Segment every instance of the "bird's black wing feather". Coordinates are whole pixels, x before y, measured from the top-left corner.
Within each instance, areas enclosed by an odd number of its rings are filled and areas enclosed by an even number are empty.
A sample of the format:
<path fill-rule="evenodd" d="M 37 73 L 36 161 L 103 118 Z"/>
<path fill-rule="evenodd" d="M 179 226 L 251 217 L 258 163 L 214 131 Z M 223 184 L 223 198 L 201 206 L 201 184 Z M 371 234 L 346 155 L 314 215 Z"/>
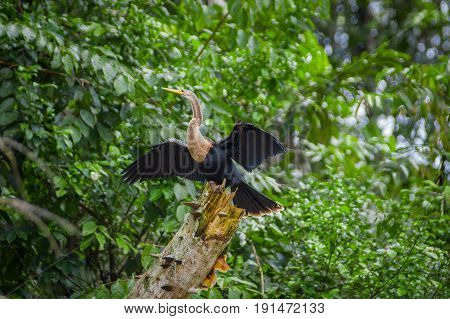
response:
<path fill-rule="evenodd" d="M 217 146 L 222 148 L 226 153 L 230 157 L 236 161 L 248 171 L 251 171 L 262 163 L 267 158 L 278 154 L 286 152 L 284 147 L 276 138 L 253 125 L 248 123 L 238 122 L 234 127 L 229 137 L 226 138 L 216 144 Z"/>
<path fill-rule="evenodd" d="M 153 146 L 149 152 L 135 161 L 127 168 L 122 173 L 123 179 L 130 184 L 132 184 L 143 179 L 151 179 L 177 176 L 185 178 L 190 180 L 203 181 L 205 180 L 203 176 L 199 171 L 198 164 L 191 156 L 187 147 L 181 142 L 173 139 L 163 143 Z"/>

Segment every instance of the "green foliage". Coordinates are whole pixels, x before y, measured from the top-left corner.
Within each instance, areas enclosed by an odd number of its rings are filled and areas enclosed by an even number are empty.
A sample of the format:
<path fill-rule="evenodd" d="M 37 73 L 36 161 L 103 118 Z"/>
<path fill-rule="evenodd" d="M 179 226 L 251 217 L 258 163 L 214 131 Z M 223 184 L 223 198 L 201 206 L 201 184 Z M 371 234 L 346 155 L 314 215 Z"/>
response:
<path fill-rule="evenodd" d="M 0 5 L 0 135 L 6 146 L 0 142 L 0 198 L 17 197 L 63 217 L 80 228 L 80 237 L 69 234 L 53 221 L 43 220 L 66 256 L 57 260 L 43 231 L 18 211 L 6 206 L 0 206 L 0 295 L 15 297 L 124 297 L 133 284 L 134 276 L 144 271 L 182 223 L 188 209 L 181 202 L 195 198 L 200 186 L 185 180 L 159 180 L 128 186 L 120 181 L 120 170 L 154 144 L 172 137 L 183 139 L 190 112 L 183 101 L 162 91 L 161 87 L 181 87 L 195 90 L 204 103 L 205 134 L 216 140 L 227 134 L 237 119 L 247 121 L 276 134 L 290 150 L 281 160 L 276 159 L 247 177 L 251 183 L 288 207 L 277 216 L 245 221 L 229 250 L 230 273 L 219 275 L 218 287 L 193 297 L 223 298 L 280 297 L 357 297 L 448 298 L 448 204 L 449 200 L 448 81 L 448 29 L 445 8 L 435 1 L 347 1 L 235 0 L 226 2 L 226 7 L 199 1 L 74 1 L 3 1 Z M 263 274 L 264 294 L 261 290 L 260 264 Z M 6 137 L 22 145 L 10 145 Z"/>
<path fill-rule="evenodd" d="M 229 262 L 232 270 L 219 284 L 230 299 L 239 294 L 272 298 L 387 298 L 391 297 L 406 298 L 422 298 L 445 297 L 449 291 L 443 278 L 448 278 L 448 258 L 446 248 L 449 230 L 449 217 L 441 210 L 442 196 L 430 197 L 433 192 L 442 192 L 442 187 L 425 184 L 417 190 L 404 190 L 398 200 L 384 199 L 373 193 L 372 181 L 360 182 L 356 180 L 339 178 L 334 172 L 327 181 L 309 180 L 290 192 L 289 197 L 293 199 L 293 205 L 281 215 L 265 219 L 261 222 L 247 221 L 230 248 L 233 256 Z M 251 247 L 252 243 L 257 249 L 258 258 L 262 260 L 265 294 L 261 294 L 261 279 L 256 257 Z M 248 282 L 235 280 L 244 277 Z"/>

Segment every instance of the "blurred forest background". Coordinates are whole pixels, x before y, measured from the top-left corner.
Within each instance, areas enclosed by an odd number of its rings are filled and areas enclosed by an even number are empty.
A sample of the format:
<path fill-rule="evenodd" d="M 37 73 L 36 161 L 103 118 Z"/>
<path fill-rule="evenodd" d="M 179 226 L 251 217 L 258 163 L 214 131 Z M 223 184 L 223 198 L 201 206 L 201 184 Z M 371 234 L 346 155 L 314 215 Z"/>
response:
<path fill-rule="evenodd" d="M 250 183 L 286 206 L 285 211 L 275 216 L 244 220 L 229 249 L 228 260 L 232 270 L 219 276 L 216 288 L 194 294 L 193 298 L 449 298 L 449 199 L 449 60 L 450 42 L 449 3 L 444 0 L 336 0 L 250 0 L 206 1 L 112 0 L 20 1 L 2 0 L 0 4 L 0 296 L 11 298 L 124 298 L 136 277 L 146 269 L 182 223 L 188 209 L 181 202 L 195 198 L 202 186 L 178 179 L 155 181 L 128 186 L 120 181 L 120 171 L 152 145 L 174 136 L 184 140 L 191 108 L 178 97 L 165 93 L 160 87 L 192 88 L 204 102 L 205 134 L 216 140 L 228 134 L 237 119 L 252 123 L 278 136 L 290 151 L 249 176 Z"/>

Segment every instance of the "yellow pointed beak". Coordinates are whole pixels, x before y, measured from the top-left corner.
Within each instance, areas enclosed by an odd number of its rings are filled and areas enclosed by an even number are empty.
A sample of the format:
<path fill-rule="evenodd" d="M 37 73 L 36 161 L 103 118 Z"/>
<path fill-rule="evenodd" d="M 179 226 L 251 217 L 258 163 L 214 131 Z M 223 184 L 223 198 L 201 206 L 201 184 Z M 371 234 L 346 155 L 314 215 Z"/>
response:
<path fill-rule="evenodd" d="M 168 88 L 162 88 L 162 89 L 167 91 L 173 93 L 177 94 L 182 95 L 183 93 L 181 90 Z"/>

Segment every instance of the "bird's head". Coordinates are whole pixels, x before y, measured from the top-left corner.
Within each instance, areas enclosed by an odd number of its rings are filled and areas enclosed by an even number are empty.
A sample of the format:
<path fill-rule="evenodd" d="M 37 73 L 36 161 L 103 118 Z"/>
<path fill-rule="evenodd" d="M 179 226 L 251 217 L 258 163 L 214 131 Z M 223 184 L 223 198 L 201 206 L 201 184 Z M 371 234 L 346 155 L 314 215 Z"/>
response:
<path fill-rule="evenodd" d="M 180 95 L 185 98 L 190 102 L 192 109 L 194 118 L 196 119 L 198 124 L 200 125 L 203 119 L 200 102 L 194 92 L 190 91 L 191 90 L 179 89 L 163 88 L 164 90 Z"/>
<path fill-rule="evenodd" d="M 163 90 L 180 95 L 185 98 L 189 100 L 196 100 L 197 98 L 197 97 L 194 92 L 193 92 L 189 90 L 181 89 L 163 88 Z"/>

